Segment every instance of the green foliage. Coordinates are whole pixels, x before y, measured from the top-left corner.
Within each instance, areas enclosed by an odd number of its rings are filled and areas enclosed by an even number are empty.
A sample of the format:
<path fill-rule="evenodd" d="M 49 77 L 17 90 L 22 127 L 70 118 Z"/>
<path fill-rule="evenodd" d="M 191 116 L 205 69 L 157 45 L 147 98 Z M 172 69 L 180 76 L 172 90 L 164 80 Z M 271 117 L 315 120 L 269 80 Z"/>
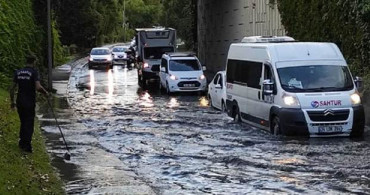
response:
<path fill-rule="evenodd" d="M 348 62 L 354 74 L 364 76 L 365 73 L 369 73 L 370 57 L 370 30 L 369 26 L 370 22 L 370 0 L 360 0 L 356 1 L 350 0 L 330 0 L 326 1 L 318 0 L 278 0 L 279 11 L 280 11 L 282 18 L 282 22 L 286 29 L 289 35 L 300 41 L 321 41 L 334 42 L 339 46 Z"/>
<path fill-rule="evenodd" d="M 44 138 L 42 137 L 40 129 L 36 127 L 39 125 L 36 123 L 32 144 L 33 144 L 34 153 L 26 155 L 18 149 L 19 119 L 16 111 L 12 111 L 10 108 L 9 94 L 0 88 L 0 157 L 0 194 L 63 194 L 65 193 L 62 188 L 62 183 L 55 173 L 50 163 L 50 160 L 45 148 Z"/>
<path fill-rule="evenodd" d="M 123 35 L 123 30 L 122 26 L 123 22 L 123 0 L 108 0 L 104 1 L 98 0 L 81 0 L 77 1 L 73 0 L 59 0 L 55 9 L 57 20 L 61 34 L 61 40 L 64 45 L 70 45 L 75 44 L 80 47 L 88 48 L 107 43 L 122 41 Z"/>
<path fill-rule="evenodd" d="M 159 19 L 161 15 L 162 7 L 160 3 L 155 1 L 136 0 L 126 1 L 126 13 L 130 27 L 134 29 L 135 28 L 146 28 L 151 27 L 155 25 L 159 25 Z"/>
<path fill-rule="evenodd" d="M 34 22 L 33 17 L 32 9 L 30 0 L 14 0 L 10 1 L 6 0 L 0 0 L 0 65 L 0 72 L 7 76 L 11 76 L 13 71 L 17 68 L 22 67 L 25 62 L 25 58 L 24 58 L 28 51 L 31 51 L 35 53 L 39 53 L 38 42 L 38 37 L 36 34 L 38 30 Z"/>
<path fill-rule="evenodd" d="M 57 0 L 55 8 L 58 25 L 61 33 L 61 40 L 64 45 L 68 45 L 75 44 L 80 47 L 91 48 L 105 43 L 122 42 L 131 39 L 134 35 L 134 29 L 137 28 L 151 27 L 155 25 L 159 25 L 163 7 L 160 0 L 84 0 Z M 124 22 L 128 28 L 124 30 L 123 26 Z M 123 13 L 125 10 L 125 19 Z"/>
<path fill-rule="evenodd" d="M 65 53 L 65 50 L 62 45 L 60 39 L 60 34 L 58 30 L 57 25 L 55 20 L 52 21 L 52 26 L 53 46 L 53 58 L 54 66 L 58 66 L 63 64 L 66 62 L 67 58 L 66 56 L 69 55 Z"/>
<path fill-rule="evenodd" d="M 173 27 L 173 28 L 177 29 L 178 37 L 185 41 L 187 49 L 195 50 L 196 36 L 197 32 L 196 15 L 196 1 L 192 0 L 167 0 L 163 2 L 163 8 L 164 6 L 163 13 L 161 19 L 162 25 L 167 26 Z"/>
<path fill-rule="evenodd" d="M 34 6 L 34 1 L 30 0 L 0 0 L 0 65 L 0 87 L 7 87 L 13 75 L 14 70 L 23 67 L 25 63 L 25 56 L 32 52 L 38 57 L 39 64 L 38 64 L 40 71 L 45 70 L 46 46 L 46 33 L 44 33 L 41 23 L 39 24 L 35 17 L 33 10 Z M 56 64 L 63 63 L 64 56 L 60 50 L 61 47 L 58 34 L 56 29 L 54 29 L 54 49 L 58 52 L 54 53 Z"/>

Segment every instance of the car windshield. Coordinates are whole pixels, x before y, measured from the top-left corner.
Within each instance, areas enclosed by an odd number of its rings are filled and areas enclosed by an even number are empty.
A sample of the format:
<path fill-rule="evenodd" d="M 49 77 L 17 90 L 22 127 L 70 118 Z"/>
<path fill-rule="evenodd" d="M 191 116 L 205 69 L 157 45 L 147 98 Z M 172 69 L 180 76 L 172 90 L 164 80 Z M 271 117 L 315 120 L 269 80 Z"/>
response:
<path fill-rule="evenodd" d="M 199 64 L 197 60 L 170 60 L 169 69 L 172 71 L 196 71 L 201 70 Z"/>
<path fill-rule="evenodd" d="M 108 55 L 109 54 L 109 50 L 107 49 L 95 49 L 91 51 L 91 55 Z"/>
<path fill-rule="evenodd" d="M 125 47 L 116 47 L 115 49 L 114 47 L 112 51 L 115 52 L 124 52 L 129 49 Z"/>
<path fill-rule="evenodd" d="M 146 47 L 145 49 L 144 47 L 145 59 L 161 59 L 163 54 L 165 53 L 174 52 L 174 48 L 172 47 Z"/>
<path fill-rule="evenodd" d="M 295 67 L 279 68 L 278 71 L 281 84 L 283 89 L 289 92 L 314 92 L 337 91 L 344 91 L 353 89 L 354 85 L 353 84 L 352 78 L 347 67 L 345 66 L 323 65 L 316 65 L 312 66 L 301 66 Z"/>

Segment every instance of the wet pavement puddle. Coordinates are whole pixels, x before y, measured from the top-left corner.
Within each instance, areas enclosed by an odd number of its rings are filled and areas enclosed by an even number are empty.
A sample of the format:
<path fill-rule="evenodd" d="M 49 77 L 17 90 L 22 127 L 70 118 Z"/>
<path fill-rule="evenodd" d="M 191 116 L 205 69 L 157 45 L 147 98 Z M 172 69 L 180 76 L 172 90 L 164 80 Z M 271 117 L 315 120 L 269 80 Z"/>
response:
<path fill-rule="evenodd" d="M 196 94 L 179 94 L 168 96 L 156 89 L 156 85 L 150 86 L 148 90 L 142 90 L 137 84 L 137 74 L 135 69 L 129 70 L 117 67 L 109 71 L 88 71 L 84 65 L 87 61 L 79 61 L 68 83 L 61 83 L 57 86 L 60 93 L 56 95 L 54 102 L 68 143 L 71 147 L 72 160 L 69 162 L 62 160 L 63 146 L 57 129 L 50 119 L 49 109 L 41 110 L 43 130 L 48 140 L 48 149 L 53 157 L 53 164 L 59 169 L 68 194 L 204 194 L 326 194 L 370 194 L 370 134 L 367 129 L 364 139 L 356 140 L 345 138 L 316 139 L 275 137 L 264 131 L 245 124 L 235 124 L 226 114 L 209 107 L 209 103 L 206 97 Z"/>

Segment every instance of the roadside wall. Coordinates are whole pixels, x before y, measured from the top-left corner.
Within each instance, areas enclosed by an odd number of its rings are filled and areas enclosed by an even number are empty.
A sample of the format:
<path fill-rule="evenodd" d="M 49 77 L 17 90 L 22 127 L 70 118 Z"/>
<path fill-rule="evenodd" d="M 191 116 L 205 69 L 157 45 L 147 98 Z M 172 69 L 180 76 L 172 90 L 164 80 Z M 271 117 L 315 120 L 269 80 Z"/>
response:
<path fill-rule="evenodd" d="M 198 52 L 199 58 L 203 64 L 206 64 L 208 70 L 212 73 L 214 73 L 220 70 L 224 70 L 228 50 L 231 43 L 240 42 L 243 37 L 257 35 L 285 35 L 285 30 L 281 23 L 280 15 L 278 11 L 277 4 L 269 4 L 270 0 L 234 0 L 230 1 L 222 0 L 198 0 Z"/>

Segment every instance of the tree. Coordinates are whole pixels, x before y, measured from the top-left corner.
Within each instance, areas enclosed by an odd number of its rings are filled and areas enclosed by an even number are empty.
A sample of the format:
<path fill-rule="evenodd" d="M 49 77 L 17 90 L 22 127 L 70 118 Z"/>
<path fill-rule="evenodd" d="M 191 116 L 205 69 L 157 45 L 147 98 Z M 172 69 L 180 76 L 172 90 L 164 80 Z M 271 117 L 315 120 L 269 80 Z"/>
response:
<path fill-rule="evenodd" d="M 196 1 L 192 0 L 167 0 L 163 2 L 163 13 L 161 17 L 161 24 L 165 26 L 169 26 L 177 29 L 179 37 L 184 40 L 187 48 L 195 50 L 195 45 L 197 37 L 196 38 L 197 30 L 197 22 L 196 24 L 197 17 L 196 12 L 197 8 L 196 5 Z"/>

